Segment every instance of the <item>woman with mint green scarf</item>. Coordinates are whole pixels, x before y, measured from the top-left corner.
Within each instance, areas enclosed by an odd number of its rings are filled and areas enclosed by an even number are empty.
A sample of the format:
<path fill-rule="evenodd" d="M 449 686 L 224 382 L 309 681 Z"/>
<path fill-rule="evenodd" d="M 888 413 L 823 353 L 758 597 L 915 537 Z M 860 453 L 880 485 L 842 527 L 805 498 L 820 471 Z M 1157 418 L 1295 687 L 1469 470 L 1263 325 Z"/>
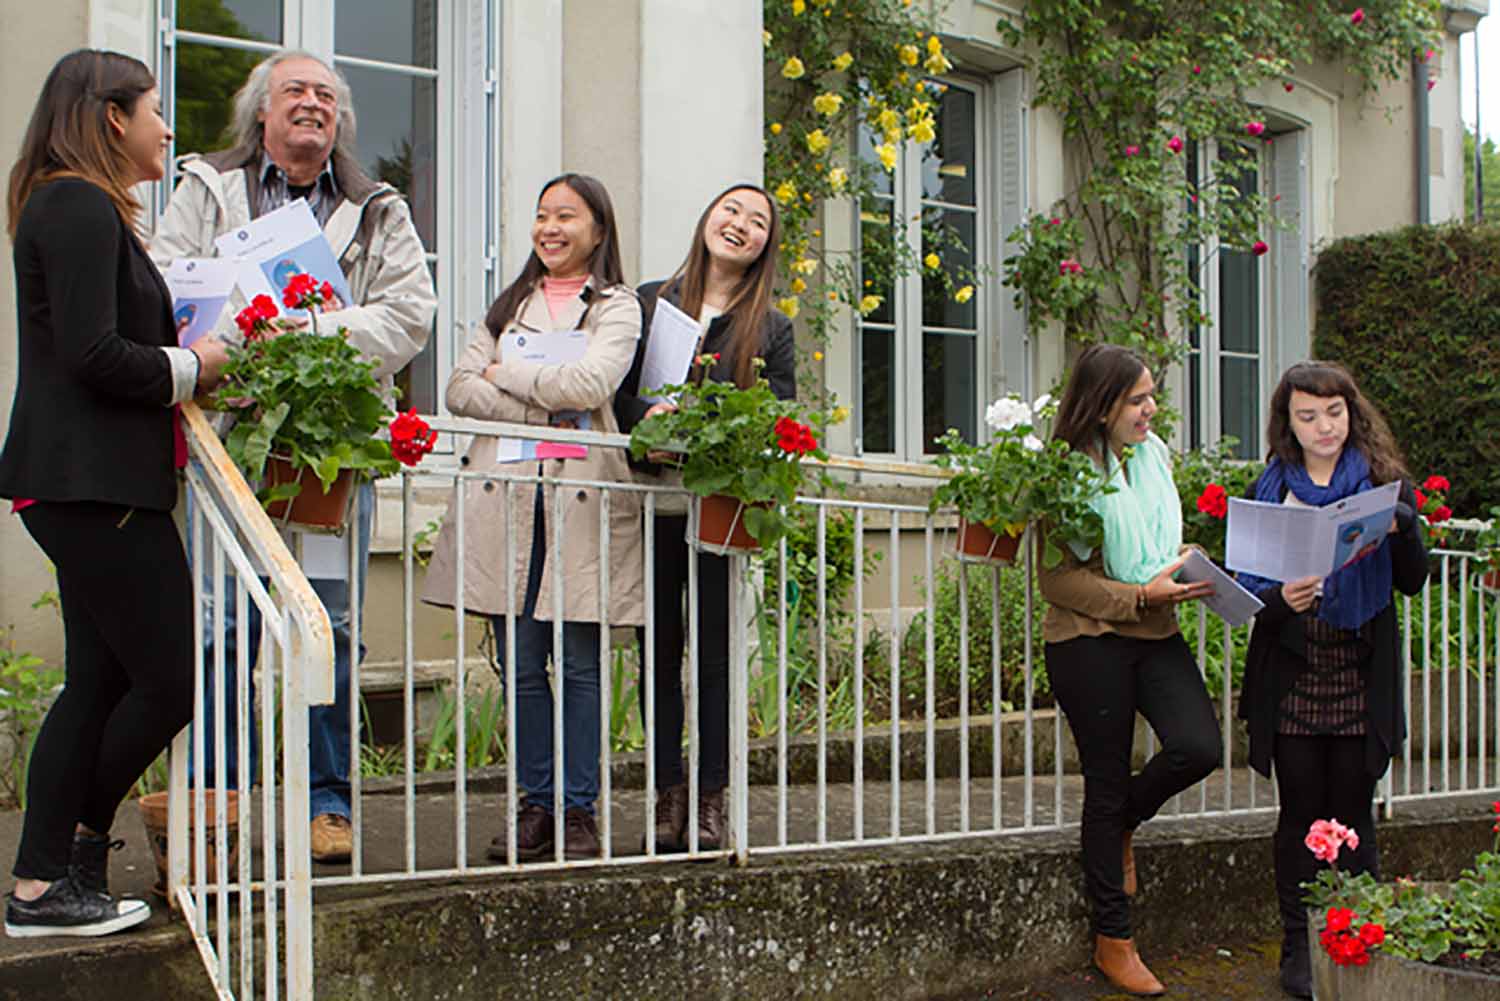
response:
<path fill-rule="evenodd" d="M 1135 827 L 1152 817 L 1167 799 L 1205 778 L 1220 762 L 1220 729 L 1196 663 L 1177 627 L 1176 605 L 1209 595 L 1209 584 L 1180 584 L 1172 578 L 1182 564 L 1181 513 L 1167 446 L 1149 430 L 1156 409 L 1154 380 L 1147 366 L 1133 353 L 1115 345 L 1094 345 L 1080 356 L 1062 397 L 1052 434 L 1090 457 L 1109 474 L 1114 491 L 1094 501 L 1104 525 L 1103 551 L 1067 552 L 1058 567 L 1042 571 L 1039 586 L 1049 605 L 1044 624 L 1046 670 L 1078 747 L 1085 783 L 1081 836 L 1084 873 L 1095 936 L 1094 963 L 1115 987 L 1136 995 L 1160 995 L 1165 988 L 1140 959 L 1132 939 L 1130 903 L 1137 885 L 1131 843 Z M 1146 717 L 1162 746 L 1138 774 L 1131 771 L 1136 712 Z"/>

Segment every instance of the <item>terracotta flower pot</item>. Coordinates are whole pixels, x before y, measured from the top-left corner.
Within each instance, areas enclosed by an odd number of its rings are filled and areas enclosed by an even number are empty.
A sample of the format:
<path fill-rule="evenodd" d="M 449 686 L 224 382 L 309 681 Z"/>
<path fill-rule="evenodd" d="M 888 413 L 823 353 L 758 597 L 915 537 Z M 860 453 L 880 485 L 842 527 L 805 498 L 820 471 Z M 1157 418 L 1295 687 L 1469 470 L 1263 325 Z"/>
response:
<path fill-rule="evenodd" d="M 351 469 L 340 472 L 328 492 L 324 493 L 321 481 L 311 469 L 294 470 L 289 460 L 274 456 L 267 461 L 266 482 L 269 487 L 294 482 L 301 483 L 301 490 L 294 498 L 275 502 L 267 506 L 267 512 L 274 521 L 292 523 L 322 530 L 335 531 L 341 528 L 347 519 L 354 483 L 354 473 Z"/>
<path fill-rule="evenodd" d="M 723 495 L 713 495 L 697 499 L 699 513 L 698 522 L 698 542 L 701 548 L 717 552 L 737 551 L 748 552 L 759 550 L 759 544 L 749 533 L 744 522 L 744 516 L 747 505 L 735 498 Z M 769 510 L 769 504 L 754 505 Z"/>
<path fill-rule="evenodd" d="M 137 800 L 156 868 L 156 880 L 151 890 L 158 896 L 167 899 L 168 812 L 168 795 L 165 791 L 143 795 Z M 216 789 L 205 790 L 205 809 L 208 820 L 206 835 L 206 868 L 205 883 L 217 883 L 216 815 L 215 797 Z M 238 795 L 236 790 L 226 790 L 226 800 L 228 867 L 231 873 L 236 869 L 238 854 Z M 189 801 L 189 851 L 190 881 L 194 881 L 192 827 L 193 796 L 190 790 Z"/>
<path fill-rule="evenodd" d="M 1020 535 L 1014 536 L 1007 533 L 996 533 L 981 523 L 969 520 L 961 516 L 956 545 L 961 560 L 1008 565 L 1012 563 L 1019 549 Z"/>

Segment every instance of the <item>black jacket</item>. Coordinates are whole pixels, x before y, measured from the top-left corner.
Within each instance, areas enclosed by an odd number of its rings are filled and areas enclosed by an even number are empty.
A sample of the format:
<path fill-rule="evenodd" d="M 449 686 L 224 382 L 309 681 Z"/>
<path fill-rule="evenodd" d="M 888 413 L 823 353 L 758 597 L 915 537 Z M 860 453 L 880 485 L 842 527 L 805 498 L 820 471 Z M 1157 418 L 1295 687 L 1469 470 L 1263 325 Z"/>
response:
<path fill-rule="evenodd" d="M 1280 705 L 1305 667 L 1305 617 L 1310 612 L 1294 613 L 1284 600 L 1279 584 L 1257 593 L 1265 607 L 1257 614 L 1250 638 L 1238 716 L 1248 722 L 1250 765 L 1269 778 Z M 1372 653 L 1367 676 L 1366 767 L 1375 778 L 1384 773 L 1390 759 L 1400 751 L 1407 732 L 1402 693 L 1400 636 L 1394 600 L 1371 620 Z M 1395 589 L 1408 596 L 1421 591 L 1429 570 L 1412 486 L 1402 483 L 1397 531 L 1388 536 Z M 1246 496 L 1255 497 L 1253 484 Z"/>
<path fill-rule="evenodd" d="M 8 433 L 0 460 L 0 497 L 61 501 L 100 501 L 154 510 L 171 510 L 177 497 L 172 422 L 173 380 L 165 346 L 176 346 L 168 288 L 140 242 L 127 228 L 103 189 L 81 179 L 61 179 L 36 188 L 23 207 L 13 243 L 18 315 L 18 376 Z"/>
<path fill-rule="evenodd" d="M 778 399 L 791 399 L 796 397 L 796 363 L 793 330 L 790 319 L 778 310 L 770 309 L 762 322 L 762 342 L 756 354 L 766 361 L 760 373 Z M 615 395 L 614 405 L 620 432 L 628 434 L 643 417 L 652 404 L 639 396 L 639 382 L 657 299 L 664 282 L 656 281 L 641 285 L 637 290 L 642 312 L 642 332 L 631 369 Z M 729 330 L 728 318 L 721 315 L 713 319 L 708 326 L 699 354 L 721 354 L 708 376 L 717 381 L 734 382 L 735 360 L 727 349 Z M 680 305 L 680 296 L 674 287 L 665 298 L 674 305 Z M 632 467 L 653 471 L 659 468 L 654 464 L 632 461 Z"/>

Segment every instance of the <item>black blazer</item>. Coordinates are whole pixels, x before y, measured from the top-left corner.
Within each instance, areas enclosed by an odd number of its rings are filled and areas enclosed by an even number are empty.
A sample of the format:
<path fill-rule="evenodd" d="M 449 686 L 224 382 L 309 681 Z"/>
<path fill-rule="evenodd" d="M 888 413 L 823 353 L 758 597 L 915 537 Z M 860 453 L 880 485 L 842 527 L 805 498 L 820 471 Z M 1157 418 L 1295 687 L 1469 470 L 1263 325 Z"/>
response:
<path fill-rule="evenodd" d="M 19 367 L 10 425 L 0 460 L 0 497 L 61 501 L 97 501 L 163 511 L 173 508 L 177 494 L 174 460 L 171 365 L 162 347 L 176 345 L 168 290 L 154 264 L 101 188 L 80 179 L 61 179 L 36 188 L 24 205 L 15 234 L 14 257 L 18 309 Z"/>
<path fill-rule="evenodd" d="M 793 399 L 796 395 L 796 367 L 794 335 L 790 319 L 778 310 L 772 308 L 765 317 L 762 326 L 762 341 L 756 353 L 766 361 L 761 373 L 778 399 Z M 664 282 L 656 281 L 641 285 L 637 290 L 642 313 L 642 331 L 632 366 L 615 395 L 614 408 L 620 432 L 628 434 L 643 417 L 652 404 L 639 396 L 639 383 L 656 302 Z M 708 326 L 699 353 L 718 353 L 722 356 L 709 372 L 709 376 L 717 381 L 734 382 L 735 360 L 726 349 L 729 327 L 728 318 L 721 315 L 713 319 Z M 654 472 L 661 468 L 658 464 L 631 459 L 630 465 L 638 470 Z M 665 297 L 674 305 L 680 305 L 680 296 L 674 287 Z"/>

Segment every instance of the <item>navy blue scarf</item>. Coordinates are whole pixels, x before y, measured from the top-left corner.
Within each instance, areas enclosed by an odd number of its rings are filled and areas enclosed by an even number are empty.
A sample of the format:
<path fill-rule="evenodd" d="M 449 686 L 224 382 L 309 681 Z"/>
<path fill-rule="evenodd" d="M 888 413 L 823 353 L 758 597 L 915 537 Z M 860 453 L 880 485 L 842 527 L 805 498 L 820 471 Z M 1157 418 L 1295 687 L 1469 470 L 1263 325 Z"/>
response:
<path fill-rule="evenodd" d="M 1355 630 L 1373 618 L 1391 603 L 1393 582 L 1391 555 L 1387 537 L 1375 551 L 1334 573 L 1324 580 L 1322 600 L 1317 614 L 1324 621 L 1340 629 Z M 1272 459 L 1255 484 L 1255 500 L 1281 504 L 1288 490 L 1306 505 L 1320 507 L 1373 488 L 1368 461 L 1357 448 L 1344 448 L 1327 487 L 1313 483 L 1303 466 L 1284 463 L 1278 458 Z M 1243 586 L 1255 593 L 1279 586 L 1279 582 L 1243 573 L 1237 576 Z"/>

